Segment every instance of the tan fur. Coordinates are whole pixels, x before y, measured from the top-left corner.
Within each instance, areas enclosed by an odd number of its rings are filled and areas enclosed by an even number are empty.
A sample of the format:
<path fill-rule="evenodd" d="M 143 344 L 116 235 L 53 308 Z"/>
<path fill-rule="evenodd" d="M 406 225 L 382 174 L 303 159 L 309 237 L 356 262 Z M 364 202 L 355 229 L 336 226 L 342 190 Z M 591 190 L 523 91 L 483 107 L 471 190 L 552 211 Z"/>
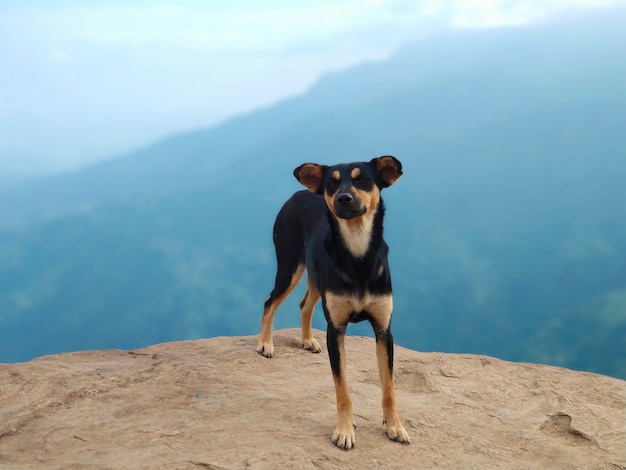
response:
<path fill-rule="evenodd" d="M 403 172 L 397 167 L 396 163 L 392 157 L 387 156 L 383 156 L 376 159 L 376 166 L 377 170 L 383 179 L 388 185 L 392 185 L 399 179 Z"/>
<path fill-rule="evenodd" d="M 387 433 L 389 438 L 400 442 L 409 443 L 410 441 L 408 434 L 401 423 L 397 412 L 395 396 L 395 388 L 392 373 L 389 369 L 388 355 L 386 347 L 383 342 L 377 342 L 376 349 L 382 396 L 383 419 L 387 429 Z"/>
<path fill-rule="evenodd" d="M 381 264 L 378 269 L 377 273 L 377 277 L 379 278 L 383 275 L 384 271 L 384 266 Z"/>
<path fill-rule="evenodd" d="M 345 326 L 348 322 L 351 313 L 365 311 L 370 314 L 377 327 L 383 329 L 388 327 L 390 322 L 393 308 L 393 298 L 391 294 L 379 296 L 375 296 L 367 294 L 362 298 L 354 296 L 348 296 L 344 294 L 339 295 L 328 291 L 325 296 L 326 305 L 330 314 L 331 320 L 336 327 L 340 327 Z"/>
<path fill-rule="evenodd" d="M 262 327 L 256 350 L 263 355 L 267 357 L 273 357 L 274 351 L 272 332 L 272 328 L 273 320 L 276 310 L 285 298 L 290 294 L 300 281 L 303 275 L 305 269 L 305 265 L 301 263 L 298 267 L 292 277 L 290 285 L 283 295 L 278 298 L 266 309 L 264 311 L 262 319 Z"/>
<path fill-rule="evenodd" d="M 392 295 L 374 296 L 366 295 L 362 298 L 351 296 L 338 295 L 328 291 L 325 296 L 326 304 L 333 324 L 340 330 L 345 329 L 351 313 L 365 311 L 371 315 L 374 328 L 378 330 L 386 330 L 389 326 L 393 305 Z M 409 444 L 410 439 L 399 418 L 396 405 L 394 380 L 389 365 L 389 360 L 386 344 L 382 341 L 376 341 L 376 352 L 382 396 L 383 419 L 390 439 Z M 341 374 L 339 378 L 334 376 L 337 402 L 338 422 L 332 441 L 342 448 L 351 448 L 355 441 L 353 411 L 347 383 L 345 361 L 344 334 L 338 336 L 339 345 Z"/>
<path fill-rule="evenodd" d="M 318 341 L 313 336 L 311 325 L 314 308 L 316 303 L 320 299 L 320 294 L 311 281 L 310 278 L 307 278 L 307 290 L 300 304 L 301 312 L 302 343 L 304 348 L 318 354 L 321 350 L 321 347 Z"/>
<path fill-rule="evenodd" d="M 349 449 L 353 448 L 356 441 L 355 432 L 353 409 L 346 376 L 345 350 L 344 341 L 345 338 L 342 334 L 338 339 L 338 345 L 341 352 L 340 366 L 342 371 L 340 377 L 333 375 L 336 394 L 336 403 L 338 418 L 337 425 L 332 437 L 332 441 L 339 447 L 345 449 Z"/>
<path fill-rule="evenodd" d="M 391 439 L 408 444 L 410 440 L 397 415 L 394 383 L 389 354 L 393 345 L 389 329 L 393 305 L 392 293 L 384 295 L 371 295 L 367 293 L 361 296 L 328 292 L 319 292 L 309 279 L 307 290 L 300 304 L 302 328 L 302 342 L 305 348 L 318 353 L 322 348 L 312 335 L 311 322 L 315 304 L 322 295 L 325 310 L 329 316 L 328 320 L 334 329 L 333 348 L 338 347 L 331 358 L 336 395 L 338 422 L 332 437 L 333 442 L 342 449 L 352 449 L 356 442 L 353 409 L 346 376 L 345 337 L 346 327 L 350 320 L 357 321 L 364 318 L 350 318 L 354 314 L 366 313 L 376 332 L 376 350 L 382 395 L 382 403 L 384 422 L 387 427 L 387 435 Z M 341 237 L 354 258 L 364 258 L 370 246 L 375 215 L 380 203 L 379 181 L 369 190 L 357 189 L 358 181 L 347 190 L 354 197 L 355 203 L 351 208 L 358 216 L 351 219 L 336 218 Z M 301 279 L 304 269 L 302 265 L 295 270 L 288 290 L 265 309 L 257 351 L 268 357 L 273 357 L 272 325 L 274 314 L 280 303 L 286 298 Z M 335 215 L 335 193 L 329 194 L 321 188 L 325 166 L 308 163 L 297 168 L 294 173 L 298 180 L 310 191 L 322 194 L 330 212 Z M 373 160 L 383 183 L 381 187 L 392 185 L 402 174 L 401 164 L 392 157 L 384 156 Z M 359 167 L 353 167 L 349 176 L 356 181 L 363 173 Z M 333 170 L 329 177 L 337 182 L 341 181 L 340 170 Z M 353 284 L 346 273 L 339 270 L 338 275 L 349 284 Z M 384 265 L 378 265 L 376 273 L 379 278 L 384 274 Z M 337 364 L 332 362 L 336 352 L 339 362 L 337 371 Z M 362 206 L 354 208 L 359 201 Z"/>
<path fill-rule="evenodd" d="M 370 243 L 374 217 L 380 201 L 380 191 L 375 185 L 371 191 L 354 190 L 355 195 L 362 203 L 367 210 L 362 216 L 351 219 L 337 219 L 340 232 L 344 240 L 349 251 L 357 258 L 363 257 L 366 253 Z M 333 211 L 332 198 L 325 194 L 325 199 L 330 210 Z"/>
<path fill-rule="evenodd" d="M 334 194 L 329 194 L 325 191 L 324 190 L 323 196 L 327 206 L 329 210 L 332 214 L 335 214 L 334 207 Z"/>
<path fill-rule="evenodd" d="M 346 244 L 347 249 L 357 258 L 361 258 L 366 254 L 371 238 L 371 232 L 373 224 L 373 217 L 366 217 L 365 215 L 357 219 L 338 219 L 339 230 Z"/>
<path fill-rule="evenodd" d="M 297 178 L 299 182 L 312 192 L 316 193 L 319 189 L 323 174 L 323 170 L 321 165 L 317 164 L 308 163 L 301 166 L 298 171 Z"/>

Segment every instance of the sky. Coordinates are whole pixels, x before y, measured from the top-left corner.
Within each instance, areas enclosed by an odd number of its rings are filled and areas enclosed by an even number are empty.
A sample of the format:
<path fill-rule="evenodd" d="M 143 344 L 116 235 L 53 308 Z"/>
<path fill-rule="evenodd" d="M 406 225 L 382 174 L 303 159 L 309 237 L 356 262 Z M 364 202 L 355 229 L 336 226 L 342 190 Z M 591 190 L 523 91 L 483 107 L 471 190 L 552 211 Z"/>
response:
<path fill-rule="evenodd" d="M 0 185 L 33 175 L 72 170 L 105 158 L 114 157 L 176 133 L 209 127 L 225 120 L 305 92 L 323 75 L 367 61 L 386 59 L 402 45 L 446 29 L 463 28 L 513 27 L 544 20 L 570 11 L 626 4 L 626 0 L 298 0 L 230 0 L 94 1 L 67 0 L 0 0 Z"/>

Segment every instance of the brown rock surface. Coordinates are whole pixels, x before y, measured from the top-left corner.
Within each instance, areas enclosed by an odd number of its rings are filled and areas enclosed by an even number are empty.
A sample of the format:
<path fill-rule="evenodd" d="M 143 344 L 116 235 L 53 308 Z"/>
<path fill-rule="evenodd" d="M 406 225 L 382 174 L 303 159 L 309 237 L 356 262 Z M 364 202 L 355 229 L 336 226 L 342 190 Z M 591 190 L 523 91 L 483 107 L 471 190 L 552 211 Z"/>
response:
<path fill-rule="evenodd" d="M 53 355 L 18 364 L 0 364 L 0 469 L 151 468 L 162 469 L 403 468 L 581 468 L 624 468 L 626 464 L 626 382 L 617 379 L 541 365 L 506 362 L 488 357 L 417 352 L 397 347 L 395 373 L 399 412 L 412 439 L 410 447 L 387 440 L 381 421 L 380 395 L 373 338 L 350 337 L 346 339 L 348 374 L 358 427 L 356 449 L 342 452 L 329 441 L 335 425 L 334 390 L 326 352 L 315 355 L 298 347 L 299 329 L 275 332 L 276 356 L 268 360 L 255 352 L 256 337 L 229 337 L 161 344 L 135 351 L 103 350 Z M 316 330 L 315 335 L 324 345 L 324 334 Z"/>

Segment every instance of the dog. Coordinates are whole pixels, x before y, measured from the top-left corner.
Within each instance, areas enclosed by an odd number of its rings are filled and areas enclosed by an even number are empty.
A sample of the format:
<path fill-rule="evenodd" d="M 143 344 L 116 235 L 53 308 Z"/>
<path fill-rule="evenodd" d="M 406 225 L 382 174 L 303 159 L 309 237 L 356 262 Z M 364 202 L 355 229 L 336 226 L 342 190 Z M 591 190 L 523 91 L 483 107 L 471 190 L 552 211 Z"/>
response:
<path fill-rule="evenodd" d="M 367 162 L 359 162 L 329 166 L 311 163 L 306 163 L 294 169 L 294 176 L 307 190 L 296 192 L 284 205 L 276 218 L 273 234 L 278 266 L 274 288 L 265 303 L 257 351 L 265 357 L 273 357 L 272 323 L 277 308 L 298 284 L 306 268 L 308 275 L 306 292 L 300 304 L 303 347 L 315 353 L 321 352 L 321 346 L 312 334 L 311 324 L 314 307 L 320 297 L 327 324 L 327 346 L 336 394 L 338 422 L 331 440 L 341 449 L 352 449 L 355 444 L 355 428 L 352 404 L 346 379 L 344 340 L 348 323 L 369 320 L 375 332 L 377 359 L 382 391 L 383 424 L 390 439 L 407 444 L 411 442 L 397 414 L 393 374 L 394 343 L 390 327 L 393 305 L 391 280 L 387 257 L 388 247 L 383 238 L 384 205 L 380 196 L 381 190 L 395 183 L 402 174 L 402 164 L 394 156 L 382 156 Z"/>

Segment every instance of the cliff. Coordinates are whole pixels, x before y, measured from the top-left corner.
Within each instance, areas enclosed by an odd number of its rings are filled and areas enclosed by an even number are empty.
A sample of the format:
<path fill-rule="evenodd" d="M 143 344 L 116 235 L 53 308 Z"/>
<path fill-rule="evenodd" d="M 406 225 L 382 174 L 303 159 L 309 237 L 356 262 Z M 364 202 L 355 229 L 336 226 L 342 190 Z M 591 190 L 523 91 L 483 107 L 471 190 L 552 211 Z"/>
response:
<path fill-rule="evenodd" d="M 357 422 L 357 439 L 354 451 L 341 451 L 329 441 L 335 425 L 335 397 L 327 354 L 313 354 L 298 347 L 299 330 L 275 331 L 276 357 L 268 360 L 255 352 L 256 337 L 228 337 L 160 344 L 133 351 L 107 350 L 70 353 L 41 357 L 26 363 L 0 364 L 0 467 L 7 469 L 147 468 L 151 469 L 404 468 L 599 468 L 626 469 L 626 382 L 614 378 L 541 365 L 508 362 L 481 356 L 415 352 L 396 346 L 395 376 L 399 412 L 411 437 L 410 447 L 387 440 L 381 422 L 380 394 L 373 338 L 348 337 L 346 341 L 348 374 Z M 316 338 L 324 345 L 324 333 L 315 331 Z"/>

